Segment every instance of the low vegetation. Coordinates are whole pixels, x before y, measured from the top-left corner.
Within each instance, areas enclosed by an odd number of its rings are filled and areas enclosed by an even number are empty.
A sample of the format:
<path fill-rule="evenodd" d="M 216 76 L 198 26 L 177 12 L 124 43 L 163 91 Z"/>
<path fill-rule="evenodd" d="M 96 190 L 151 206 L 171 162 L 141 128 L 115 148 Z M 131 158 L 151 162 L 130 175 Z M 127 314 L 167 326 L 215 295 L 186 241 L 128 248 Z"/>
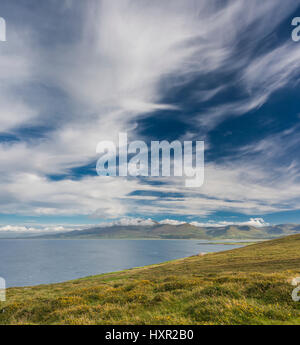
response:
<path fill-rule="evenodd" d="M 300 234 L 220 253 L 201 255 L 161 264 L 114 273 L 90 277 L 64 283 L 26 288 L 10 288 L 7 292 L 7 302 L 0 304 L 0 324 L 152 324 L 156 325 L 179 324 L 300 324 L 300 302 L 294 302 L 291 297 L 291 293 L 294 288 L 291 284 L 291 279 L 300 275 Z"/>

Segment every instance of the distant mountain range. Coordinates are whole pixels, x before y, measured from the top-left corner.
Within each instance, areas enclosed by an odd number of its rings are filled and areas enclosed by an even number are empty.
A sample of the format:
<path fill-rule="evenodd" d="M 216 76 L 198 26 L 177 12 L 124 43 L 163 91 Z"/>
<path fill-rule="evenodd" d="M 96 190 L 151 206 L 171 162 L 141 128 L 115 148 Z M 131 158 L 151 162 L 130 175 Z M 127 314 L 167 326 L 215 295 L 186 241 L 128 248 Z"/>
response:
<path fill-rule="evenodd" d="M 300 225 L 296 224 L 285 224 L 260 227 L 231 225 L 222 227 L 197 227 L 187 223 L 179 225 L 157 224 L 150 226 L 132 225 L 124 226 L 95 227 L 84 230 L 79 230 L 60 233 L 55 233 L 35 236 L 29 238 L 58 239 L 204 239 L 208 240 L 223 239 L 268 239 L 300 233 Z"/>

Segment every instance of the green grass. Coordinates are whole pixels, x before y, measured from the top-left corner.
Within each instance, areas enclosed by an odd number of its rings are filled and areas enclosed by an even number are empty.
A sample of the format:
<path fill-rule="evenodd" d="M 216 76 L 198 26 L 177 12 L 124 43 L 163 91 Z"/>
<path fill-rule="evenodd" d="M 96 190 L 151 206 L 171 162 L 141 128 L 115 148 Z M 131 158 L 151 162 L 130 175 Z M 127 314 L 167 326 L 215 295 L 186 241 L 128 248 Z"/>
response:
<path fill-rule="evenodd" d="M 156 325 L 179 324 L 300 324 L 300 302 L 294 302 L 290 296 L 294 287 L 290 284 L 291 279 L 300 275 L 300 234 L 284 238 L 252 245 L 224 252 L 191 257 L 162 264 L 85 278 L 65 283 L 24 288 L 11 288 L 7 290 L 7 302 L 0 304 L 0 324 L 152 324 Z"/>

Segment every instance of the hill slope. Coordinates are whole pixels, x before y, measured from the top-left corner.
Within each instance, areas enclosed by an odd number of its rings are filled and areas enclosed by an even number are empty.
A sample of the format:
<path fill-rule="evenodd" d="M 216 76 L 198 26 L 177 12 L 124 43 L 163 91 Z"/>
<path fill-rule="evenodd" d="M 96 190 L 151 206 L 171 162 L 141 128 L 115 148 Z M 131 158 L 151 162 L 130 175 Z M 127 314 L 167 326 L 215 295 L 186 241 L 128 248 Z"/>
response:
<path fill-rule="evenodd" d="M 180 225 L 166 225 L 158 224 L 151 226 L 123 226 L 97 227 L 84 230 L 80 230 L 63 233 L 43 235 L 36 238 L 54 239 L 52 238 L 71 239 L 268 239 L 300 233 L 300 225 L 278 225 L 262 227 L 258 228 L 253 226 L 243 226 L 233 225 L 221 227 L 197 227 L 187 223 Z"/>
<path fill-rule="evenodd" d="M 12 288 L 7 291 L 8 302 L 1 304 L 0 323 L 5 324 L 205 324 L 300 324 L 300 302 L 294 302 L 291 297 L 291 293 L 294 288 L 290 283 L 291 279 L 300 275 L 300 234 L 224 252 L 191 257 L 167 263 L 81 279 L 65 283 L 27 288 Z"/>

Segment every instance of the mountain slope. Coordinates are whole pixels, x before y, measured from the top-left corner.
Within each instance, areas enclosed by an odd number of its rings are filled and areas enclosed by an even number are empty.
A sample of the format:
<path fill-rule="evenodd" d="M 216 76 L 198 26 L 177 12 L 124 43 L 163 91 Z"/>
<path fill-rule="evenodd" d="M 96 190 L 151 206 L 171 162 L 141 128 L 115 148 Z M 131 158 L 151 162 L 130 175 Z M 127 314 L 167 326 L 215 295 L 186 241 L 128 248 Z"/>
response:
<path fill-rule="evenodd" d="M 53 239 L 51 238 L 72 239 L 209 239 L 268 239 L 300 233 L 300 225 L 278 225 L 262 227 L 230 225 L 231 226 L 219 227 L 197 227 L 187 223 L 180 225 L 166 225 L 158 224 L 151 226 L 122 226 L 96 227 L 84 230 L 78 230 L 69 232 L 35 236 L 38 238 Z"/>

